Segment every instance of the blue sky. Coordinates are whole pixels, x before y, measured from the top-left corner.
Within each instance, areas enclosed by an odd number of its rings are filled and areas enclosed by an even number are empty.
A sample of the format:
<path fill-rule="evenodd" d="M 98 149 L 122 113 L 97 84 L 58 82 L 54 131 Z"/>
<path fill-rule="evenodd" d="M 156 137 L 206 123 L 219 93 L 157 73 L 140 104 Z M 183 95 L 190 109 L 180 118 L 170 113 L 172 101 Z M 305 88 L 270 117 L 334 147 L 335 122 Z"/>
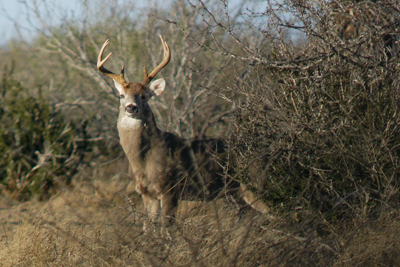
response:
<path fill-rule="evenodd" d="M 36 34 L 35 25 L 38 22 L 33 19 L 33 26 L 28 23 L 26 8 L 23 4 L 27 2 L 32 8 L 33 3 L 37 3 L 41 12 L 42 12 L 41 17 L 53 20 L 49 25 L 54 25 L 60 22 L 62 20 L 56 21 L 60 16 L 64 16 L 66 11 L 68 15 L 80 13 L 82 9 L 82 2 L 91 1 L 86 3 L 92 3 L 91 0 L 0 0 L 0 45 L 3 45 L 13 38 L 19 37 L 18 34 L 15 30 L 14 24 L 16 23 L 26 28 L 21 30 L 24 37 Z M 144 6 L 150 2 L 158 5 L 166 5 L 167 0 L 146 0 L 136 1 L 132 0 L 136 7 Z M 230 6 L 231 8 L 238 4 L 242 0 L 229 0 Z M 264 9 L 262 2 L 257 2 L 257 11 Z M 50 6 L 51 10 L 46 17 L 46 14 L 44 6 Z M 101 1 L 93 1 L 96 3 L 105 3 Z M 34 12 L 28 12 L 32 15 Z M 249 2 L 253 4 L 253 1 Z"/>
<path fill-rule="evenodd" d="M 13 20 L 19 24 L 31 29 L 32 28 L 27 21 L 25 8 L 23 4 L 24 0 L 0 0 L 0 45 L 5 43 L 12 38 L 17 36 L 15 29 Z M 73 10 L 78 7 L 81 0 L 54 0 L 46 2 L 51 3 L 55 2 L 58 8 L 66 10 Z M 37 2 L 40 4 L 47 1 L 39 0 Z M 32 2 L 31 0 L 26 2 Z"/>

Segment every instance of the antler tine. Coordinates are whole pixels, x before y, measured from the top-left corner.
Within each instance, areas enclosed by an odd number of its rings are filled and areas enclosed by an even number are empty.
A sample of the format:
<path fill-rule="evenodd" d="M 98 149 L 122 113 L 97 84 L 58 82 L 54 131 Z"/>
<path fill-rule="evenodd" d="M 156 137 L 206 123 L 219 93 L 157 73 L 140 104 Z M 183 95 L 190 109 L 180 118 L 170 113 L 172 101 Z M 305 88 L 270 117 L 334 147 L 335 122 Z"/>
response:
<path fill-rule="evenodd" d="M 159 71 L 165 67 L 169 62 L 171 57 L 171 53 L 168 45 L 163 39 L 162 35 L 159 35 L 159 36 L 161 40 L 164 52 L 163 59 L 163 60 L 148 76 L 146 70 L 144 66 L 144 79 L 142 83 L 143 85 L 147 85 L 156 75 Z"/>
<path fill-rule="evenodd" d="M 109 59 L 112 54 L 112 52 L 105 58 L 102 61 L 102 57 L 105 49 L 108 45 L 109 44 L 109 40 L 107 39 L 104 43 L 99 53 L 97 61 L 97 68 L 103 73 L 121 84 L 126 84 L 126 82 L 124 78 L 124 65 L 121 70 L 121 75 L 117 75 L 112 72 L 108 70 L 103 66 L 105 62 Z"/>

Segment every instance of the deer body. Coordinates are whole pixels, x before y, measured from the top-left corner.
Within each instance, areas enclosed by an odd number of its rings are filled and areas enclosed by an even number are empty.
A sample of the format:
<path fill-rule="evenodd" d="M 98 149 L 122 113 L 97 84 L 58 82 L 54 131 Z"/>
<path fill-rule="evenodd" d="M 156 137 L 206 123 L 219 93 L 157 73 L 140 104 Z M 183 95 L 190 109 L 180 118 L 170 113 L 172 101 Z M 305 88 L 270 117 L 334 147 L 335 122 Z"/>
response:
<path fill-rule="evenodd" d="M 210 161 L 211 152 L 223 151 L 223 142 L 214 139 L 204 140 L 188 140 L 182 139 L 173 134 L 159 130 L 156 126 L 153 115 L 149 109 L 147 114 L 148 118 L 138 122 L 126 116 L 123 108 L 121 108 L 118 123 L 120 142 L 129 160 L 131 171 L 135 180 L 136 190 L 143 198 L 145 208 L 149 217 L 153 222 L 161 207 L 162 223 L 164 229 L 169 223 L 170 212 L 177 206 L 178 199 L 183 200 L 208 200 L 214 198 L 219 191 L 224 185 L 221 181 L 221 175 L 219 167 L 216 162 Z M 201 178 L 196 175 L 196 170 Z M 194 158 L 190 157 L 193 152 Z M 196 164 L 201 166 L 196 168 Z"/>
<path fill-rule="evenodd" d="M 154 116 L 147 101 L 152 97 L 160 95 L 165 89 L 165 79 L 160 79 L 150 82 L 158 72 L 169 62 L 170 56 L 169 48 L 160 35 L 164 51 L 164 60 L 149 75 L 144 68 L 145 77 L 143 83 L 127 83 L 124 78 L 124 66 L 121 70 L 121 75 L 116 75 L 103 67 L 106 60 L 110 57 L 111 53 L 102 61 L 102 55 L 108 43 L 107 39 L 99 53 L 97 66 L 100 71 L 112 78 L 120 96 L 119 116 L 117 125 L 120 139 L 120 143 L 129 161 L 130 173 L 134 178 L 137 192 L 142 196 L 145 209 L 150 220 L 154 220 L 157 214 L 161 214 L 162 225 L 164 229 L 169 223 L 170 213 L 177 205 L 178 199 L 191 200 L 209 200 L 216 197 L 222 188 L 233 187 L 239 188 L 239 183 L 228 182 L 223 179 L 221 168 L 211 155 L 216 154 L 222 155 L 224 151 L 223 142 L 215 139 L 199 140 L 189 140 L 183 139 L 171 133 L 162 131 L 157 128 Z M 250 191 L 246 198 L 244 194 L 244 200 L 253 199 Z M 147 221 L 145 228 L 149 225 Z"/>

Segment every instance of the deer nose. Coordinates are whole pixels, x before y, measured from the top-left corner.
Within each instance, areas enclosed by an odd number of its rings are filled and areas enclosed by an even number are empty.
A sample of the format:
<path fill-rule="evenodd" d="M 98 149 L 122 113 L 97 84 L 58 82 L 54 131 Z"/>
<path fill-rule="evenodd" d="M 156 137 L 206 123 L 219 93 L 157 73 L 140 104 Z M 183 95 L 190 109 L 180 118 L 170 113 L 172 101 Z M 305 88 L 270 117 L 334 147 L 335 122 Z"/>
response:
<path fill-rule="evenodd" d="M 125 111 L 128 113 L 133 114 L 138 112 L 138 107 L 136 105 L 130 104 L 131 105 L 127 105 L 125 108 Z"/>

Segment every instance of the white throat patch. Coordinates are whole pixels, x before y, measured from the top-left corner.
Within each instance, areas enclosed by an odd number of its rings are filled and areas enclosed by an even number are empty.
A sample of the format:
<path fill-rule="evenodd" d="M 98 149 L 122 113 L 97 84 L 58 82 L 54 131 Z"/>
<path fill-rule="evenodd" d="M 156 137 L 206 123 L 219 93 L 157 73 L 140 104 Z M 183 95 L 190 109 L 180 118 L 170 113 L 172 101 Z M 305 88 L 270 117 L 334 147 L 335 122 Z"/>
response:
<path fill-rule="evenodd" d="M 142 121 L 139 119 L 133 118 L 129 116 L 125 115 L 126 116 L 123 116 L 119 123 L 119 128 L 122 128 L 128 130 L 135 130 L 141 127 L 143 127 Z"/>

